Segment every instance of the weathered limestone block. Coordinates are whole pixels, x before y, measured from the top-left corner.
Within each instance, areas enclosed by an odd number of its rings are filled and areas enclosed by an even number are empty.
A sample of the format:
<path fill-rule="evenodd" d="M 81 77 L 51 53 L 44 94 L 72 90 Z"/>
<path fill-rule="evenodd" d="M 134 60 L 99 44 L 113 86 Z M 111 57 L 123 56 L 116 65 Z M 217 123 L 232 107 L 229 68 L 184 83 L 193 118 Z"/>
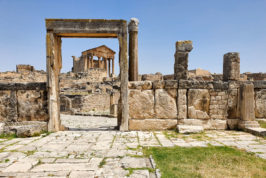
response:
<path fill-rule="evenodd" d="M 240 60 L 239 53 L 235 52 L 225 53 L 223 60 L 223 79 L 224 81 L 233 80 L 239 80 L 240 78 Z"/>
<path fill-rule="evenodd" d="M 209 91 L 206 89 L 190 89 L 188 92 L 188 116 L 189 118 L 200 119 L 209 119 L 209 114 L 210 96 Z"/>
<path fill-rule="evenodd" d="M 204 131 L 204 128 L 201 126 L 185 125 L 177 125 L 177 131 L 180 133 L 184 134 L 199 133 Z"/>
<path fill-rule="evenodd" d="M 142 77 L 142 81 L 152 81 L 163 80 L 163 75 L 161 73 L 157 72 L 156 74 L 143 74 Z"/>
<path fill-rule="evenodd" d="M 173 88 L 177 89 L 178 87 L 178 81 L 176 80 L 168 80 L 163 82 L 165 82 L 165 89 L 173 89 Z"/>
<path fill-rule="evenodd" d="M 172 129 L 176 128 L 177 123 L 177 119 L 130 119 L 129 122 L 129 130 L 139 130 L 143 131 L 148 130 L 163 130 Z"/>
<path fill-rule="evenodd" d="M 240 116 L 241 120 L 248 121 L 253 121 L 255 120 L 255 116 L 254 107 L 255 109 L 254 100 L 254 85 L 251 83 L 243 83 L 240 88 Z"/>
<path fill-rule="evenodd" d="M 227 102 L 228 96 L 226 91 L 210 91 L 211 100 L 210 101 L 210 110 L 209 114 L 212 119 L 226 119 L 227 117 Z"/>
<path fill-rule="evenodd" d="M 186 93 L 187 95 L 187 90 L 185 89 L 178 89 L 177 100 L 178 115 L 178 119 L 186 119 L 187 117 L 187 98 Z"/>
<path fill-rule="evenodd" d="M 192 42 L 193 41 L 177 41 L 176 44 L 175 61 L 174 68 L 174 72 L 175 80 L 186 79 L 184 80 L 188 79 L 188 53 L 193 49 Z"/>
<path fill-rule="evenodd" d="M 21 90 L 17 91 L 18 111 L 18 121 L 48 121 L 49 116 L 48 118 L 47 101 L 47 95 L 46 91 L 30 90 Z"/>
<path fill-rule="evenodd" d="M 170 89 L 166 90 L 162 89 L 156 89 L 155 92 L 155 118 L 166 119 L 172 119 L 177 118 L 177 110 L 176 101 L 177 93 L 176 89 Z"/>
<path fill-rule="evenodd" d="M 266 80 L 262 81 L 253 81 L 254 87 L 256 89 L 266 89 Z"/>
<path fill-rule="evenodd" d="M 18 122 L 10 123 L 6 125 L 5 125 L 4 129 L 4 133 L 9 134 L 15 134 L 20 137 L 28 137 L 36 135 L 48 130 L 47 125 L 48 125 L 47 122 L 33 121 L 21 121 L 23 122 Z"/>
<path fill-rule="evenodd" d="M 266 89 L 261 89 L 263 90 L 256 91 L 255 94 L 255 117 L 258 118 L 266 118 Z"/>
<path fill-rule="evenodd" d="M 108 94 L 101 94 L 93 93 L 95 94 L 90 94 L 83 97 L 82 100 L 82 106 L 80 112 L 84 113 L 88 113 L 91 112 L 97 114 L 109 114 L 110 112 L 110 95 Z"/>
<path fill-rule="evenodd" d="M 178 125 L 188 125 L 197 126 L 201 126 L 205 129 L 210 130 L 223 130 L 227 129 L 227 124 L 226 120 L 214 119 L 203 120 L 201 119 L 181 119 L 179 120 L 178 121 Z"/>
<path fill-rule="evenodd" d="M 128 83 L 128 88 L 131 89 L 145 90 L 149 90 L 152 89 L 152 82 L 150 81 L 135 81 L 133 82 L 134 81 Z"/>
<path fill-rule="evenodd" d="M 0 121 L 7 122 L 13 122 L 17 121 L 17 104 L 16 91 L 14 91 L 0 90 Z"/>
<path fill-rule="evenodd" d="M 154 107 L 154 94 L 153 90 L 142 90 L 144 91 L 136 90 L 130 90 L 129 93 L 129 116 L 130 118 L 139 119 L 143 119 L 154 118 L 155 114 Z"/>
<path fill-rule="evenodd" d="M 155 81 L 153 81 L 153 89 L 161 89 L 165 88 L 165 81 L 159 80 Z"/>

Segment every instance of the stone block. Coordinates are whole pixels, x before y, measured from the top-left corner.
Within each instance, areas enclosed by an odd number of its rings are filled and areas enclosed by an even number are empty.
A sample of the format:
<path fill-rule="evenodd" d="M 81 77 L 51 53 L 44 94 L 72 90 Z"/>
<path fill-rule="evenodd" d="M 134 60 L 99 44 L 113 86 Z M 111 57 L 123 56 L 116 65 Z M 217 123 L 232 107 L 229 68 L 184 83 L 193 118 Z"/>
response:
<path fill-rule="evenodd" d="M 177 118 L 177 110 L 176 101 L 177 93 L 176 89 L 167 89 L 169 90 L 161 89 L 156 89 L 155 92 L 155 118 L 166 119 L 172 119 Z"/>
<path fill-rule="evenodd" d="M 234 130 L 238 129 L 238 125 L 239 119 L 227 119 L 227 125 L 230 130 Z"/>
<path fill-rule="evenodd" d="M 0 90 L 0 121 L 5 122 L 13 122 L 17 121 L 17 114 L 18 116 L 17 109 L 17 102 L 16 91 Z"/>
<path fill-rule="evenodd" d="M 184 134 L 199 133 L 204 131 L 204 128 L 201 126 L 185 125 L 177 125 L 177 131 L 180 133 Z"/>
<path fill-rule="evenodd" d="M 165 130 L 172 129 L 176 128 L 177 123 L 177 119 L 130 119 L 129 122 L 129 130 L 138 130 L 142 131 L 149 130 Z"/>
<path fill-rule="evenodd" d="M 165 88 L 165 81 L 161 80 L 156 80 L 158 81 L 154 81 L 153 84 L 153 89 L 161 89 Z"/>
<path fill-rule="evenodd" d="M 28 90 L 21 90 L 17 91 L 18 111 L 18 121 L 48 121 L 48 116 L 47 99 L 47 95 L 46 91 Z"/>
<path fill-rule="evenodd" d="M 209 91 L 206 89 L 192 89 L 188 90 L 188 116 L 189 118 L 198 119 L 209 119 L 209 114 L 210 96 Z"/>
<path fill-rule="evenodd" d="M 140 80 L 145 81 L 152 81 L 163 80 L 163 75 L 162 74 L 158 72 L 159 73 L 153 74 L 144 74 L 142 75 L 142 79 Z"/>
<path fill-rule="evenodd" d="M 266 89 L 262 89 L 260 90 L 255 92 L 255 117 L 258 118 L 266 118 Z"/>
<path fill-rule="evenodd" d="M 131 89 L 146 90 L 151 90 L 152 88 L 152 82 L 150 81 L 130 81 L 132 82 L 128 82 L 128 88 Z"/>
<path fill-rule="evenodd" d="M 187 90 L 185 89 L 178 89 L 177 103 L 178 115 L 178 119 L 186 119 L 187 117 L 187 98 L 186 93 L 187 95 Z"/>
<path fill-rule="evenodd" d="M 179 120 L 178 121 L 178 125 L 187 125 L 198 126 L 202 126 L 204 129 L 209 130 L 223 130 L 227 129 L 227 125 L 226 120 L 214 119 L 205 120 L 197 119 L 181 119 Z"/>
<path fill-rule="evenodd" d="M 254 99 L 254 85 L 251 83 L 243 83 L 240 88 L 240 116 L 241 120 L 248 121 L 254 121 L 255 119 L 255 114 L 254 110 L 255 106 Z"/>
<path fill-rule="evenodd" d="M 155 114 L 154 107 L 154 91 L 152 90 L 142 90 L 144 91 L 138 90 L 130 90 L 129 93 L 129 102 L 128 100 L 129 106 L 129 117 L 132 118 L 137 119 L 141 119 L 154 118 Z"/>

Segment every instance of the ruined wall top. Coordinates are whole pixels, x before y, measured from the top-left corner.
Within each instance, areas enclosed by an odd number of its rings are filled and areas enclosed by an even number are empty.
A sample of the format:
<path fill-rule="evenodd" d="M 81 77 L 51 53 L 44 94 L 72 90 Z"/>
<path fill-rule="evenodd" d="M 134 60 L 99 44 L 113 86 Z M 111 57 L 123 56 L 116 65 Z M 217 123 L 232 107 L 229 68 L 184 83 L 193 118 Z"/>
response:
<path fill-rule="evenodd" d="M 188 40 L 184 41 L 177 41 L 176 44 L 176 52 L 190 52 L 193 48 L 192 41 Z"/>
<path fill-rule="evenodd" d="M 16 72 L 33 72 L 34 71 L 34 67 L 30 65 L 23 65 L 19 64 L 21 65 L 16 65 Z"/>

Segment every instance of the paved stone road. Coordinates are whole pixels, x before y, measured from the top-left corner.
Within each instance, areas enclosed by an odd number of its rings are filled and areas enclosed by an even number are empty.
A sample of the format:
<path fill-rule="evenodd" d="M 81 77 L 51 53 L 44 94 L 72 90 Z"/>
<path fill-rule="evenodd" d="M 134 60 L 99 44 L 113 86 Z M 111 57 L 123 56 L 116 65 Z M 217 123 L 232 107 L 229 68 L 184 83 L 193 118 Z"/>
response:
<path fill-rule="evenodd" d="M 66 131 L 54 133 L 44 136 L 28 138 L 15 138 L 10 140 L 0 139 L 0 176 L 37 177 L 77 177 L 81 178 L 86 177 L 124 177 L 128 176 L 137 178 L 146 177 L 155 177 L 155 174 L 148 170 L 153 170 L 151 162 L 149 158 L 143 156 L 142 146 L 162 146 L 166 147 L 179 146 L 185 147 L 198 146 L 204 147 L 210 145 L 221 145 L 234 146 L 255 153 L 266 160 L 266 140 L 244 132 L 228 131 L 207 131 L 203 134 L 191 135 L 181 135 L 171 131 L 161 132 L 138 132 L 136 131 L 126 132 L 99 130 L 98 131 Z"/>

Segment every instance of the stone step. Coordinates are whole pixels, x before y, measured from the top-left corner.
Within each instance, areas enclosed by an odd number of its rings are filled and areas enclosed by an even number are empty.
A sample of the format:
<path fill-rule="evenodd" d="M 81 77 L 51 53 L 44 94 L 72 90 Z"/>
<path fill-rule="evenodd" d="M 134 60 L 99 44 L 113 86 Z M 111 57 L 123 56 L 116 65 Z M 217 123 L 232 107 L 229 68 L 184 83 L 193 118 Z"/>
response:
<path fill-rule="evenodd" d="M 240 121 L 238 125 L 239 129 L 252 128 L 260 128 L 260 126 L 258 122 L 256 121 Z"/>
<path fill-rule="evenodd" d="M 177 125 L 177 131 L 180 133 L 186 134 L 195 133 L 199 133 L 204 131 L 204 128 L 202 126 L 188 125 Z"/>
<path fill-rule="evenodd" d="M 250 133 L 254 135 L 261 136 L 265 137 L 266 135 L 266 129 L 265 128 L 257 127 L 253 128 L 255 127 L 251 128 L 246 128 L 245 130 Z"/>

